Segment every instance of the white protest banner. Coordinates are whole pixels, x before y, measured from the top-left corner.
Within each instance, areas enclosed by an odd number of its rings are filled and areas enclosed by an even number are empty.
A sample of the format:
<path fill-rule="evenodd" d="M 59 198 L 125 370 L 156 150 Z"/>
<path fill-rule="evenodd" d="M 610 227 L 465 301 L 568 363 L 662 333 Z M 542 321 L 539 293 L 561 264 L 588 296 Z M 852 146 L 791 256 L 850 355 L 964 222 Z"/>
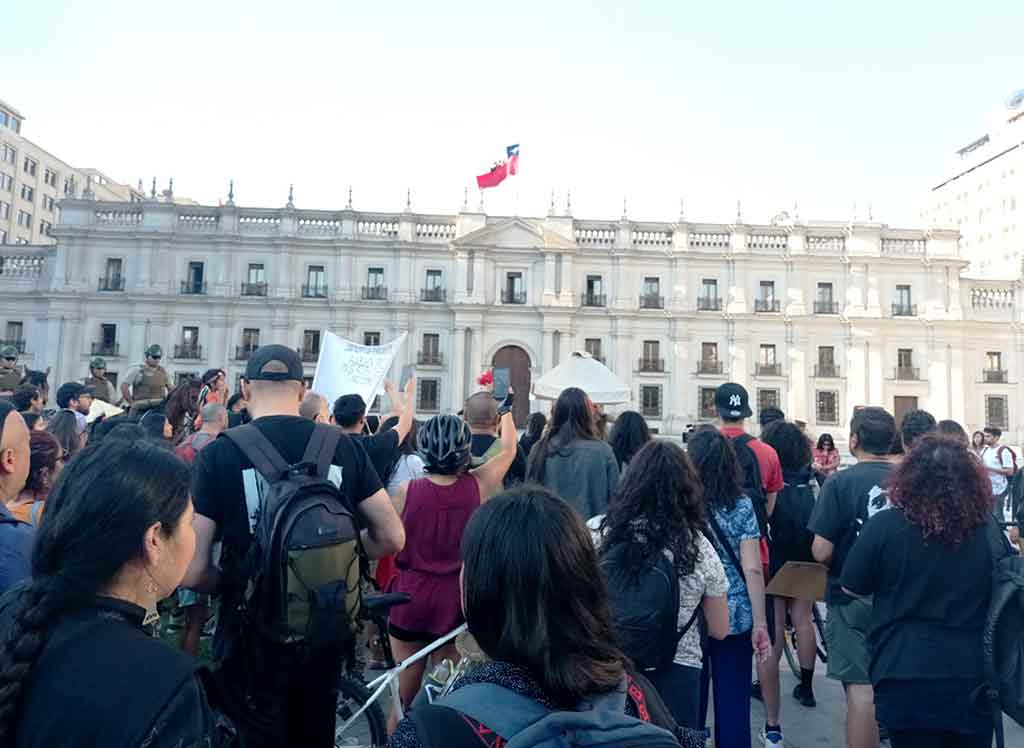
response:
<path fill-rule="evenodd" d="M 87 416 L 87 423 L 91 423 L 102 417 L 107 418 L 115 416 L 125 412 L 120 408 L 109 404 L 104 401 L 98 399 L 94 399 L 90 407 L 90 411 Z"/>
<path fill-rule="evenodd" d="M 364 346 L 342 338 L 328 331 L 324 332 L 312 389 L 326 398 L 331 407 L 338 397 L 348 394 L 359 394 L 368 405 L 372 403 L 373 397 L 378 391 L 407 335 L 403 333 L 393 341 L 380 346 Z"/>

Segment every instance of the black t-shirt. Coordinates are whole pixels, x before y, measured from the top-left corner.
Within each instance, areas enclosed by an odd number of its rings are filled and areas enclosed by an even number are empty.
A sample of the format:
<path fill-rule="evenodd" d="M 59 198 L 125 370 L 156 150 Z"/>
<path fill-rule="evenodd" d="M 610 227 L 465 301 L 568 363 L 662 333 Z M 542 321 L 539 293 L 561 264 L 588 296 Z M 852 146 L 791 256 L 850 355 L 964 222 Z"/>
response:
<path fill-rule="evenodd" d="M 517 443 L 517 453 L 504 478 L 504 485 L 508 487 L 525 480 L 526 468 L 526 456 L 521 445 Z M 482 457 L 498 438 L 494 435 L 486 434 L 473 434 L 471 444 L 471 457 Z"/>
<path fill-rule="evenodd" d="M 240 580 L 237 565 L 245 556 L 252 541 L 242 477 L 243 471 L 254 466 L 228 438 L 218 438 L 199 452 L 193 465 L 192 488 L 195 512 L 217 523 L 217 537 L 223 544 L 221 563 L 225 604 L 221 609 L 221 624 L 218 628 L 218 639 L 222 634 L 226 618 L 230 618 L 230 602 L 239 592 Z M 341 493 L 353 507 L 382 489 L 382 484 L 365 451 L 354 439 L 342 434 L 332 464 L 341 467 Z M 296 416 L 267 416 L 252 421 L 278 450 L 286 462 L 292 465 L 301 461 L 315 425 L 314 421 Z"/>
<path fill-rule="evenodd" d="M 856 538 L 856 534 L 865 521 L 889 505 L 886 490 L 886 484 L 892 468 L 891 463 L 880 461 L 862 461 L 847 469 L 836 473 L 825 482 L 808 524 L 808 529 L 834 544 L 833 558 L 830 565 L 828 586 L 826 598 L 829 605 L 839 605 L 849 602 L 851 598 L 843 592 L 839 582 L 844 560 Z"/>
<path fill-rule="evenodd" d="M 373 465 L 378 476 L 382 481 L 386 479 L 391 468 L 399 457 L 399 443 L 398 433 L 392 429 L 387 430 L 373 435 L 360 435 L 353 438 L 361 444 Z"/>
<path fill-rule="evenodd" d="M 908 521 L 901 509 L 894 508 L 878 513 L 866 523 L 844 564 L 841 584 L 854 593 L 873 596 L 873 627 L 869 635 L 872 682 L 888 679 L 921 679 L 976 678 L 982 675 L 982 634 L 990 596 L 992 561 L 984 526 L 979 527 L 959 546 L 946 545 L 935 539 L 925 541 L 920 528 Z"/>

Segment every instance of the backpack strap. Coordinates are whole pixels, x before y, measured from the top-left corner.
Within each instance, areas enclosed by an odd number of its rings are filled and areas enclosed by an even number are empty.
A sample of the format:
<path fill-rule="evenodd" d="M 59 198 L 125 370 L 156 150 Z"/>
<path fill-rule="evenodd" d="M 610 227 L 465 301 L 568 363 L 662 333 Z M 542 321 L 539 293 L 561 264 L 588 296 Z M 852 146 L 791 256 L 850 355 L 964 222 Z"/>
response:
<path fill-rule="evenodd" d="M 338 445 L 341 437 L 341 432 L 340 428 L 326 424 L 316 423 L 306 448 L 302 461 L 304 463 L 316 464 L 317 474 L 320 478 L 327 478 Z"/>
<path fill-rule="evenodd" d="M 743 567 L 737 555 L 729 542 L 727 537 L 715 518 L 713 512 L 709 510 L 708 515 L 709 524 L 720 543 L 723 547 L 740 576 L 744 577 Z"/>
<path fill-rule="evenodd" d="M 224 431 L 223 435 L 236 445 L 249 460 L 260 474 L 270 482 L 277 482 L 290 467 L 274 446 L 256 425 L 251 423 Z"/>
<path fill-rule="evenodd" d="M 33 526 L 38 526 L 39 522 L 39 516 L 44 502 L 40 501 L 34 501 L 31 507 L 29 514 L 30 524 Z"/>
<path fill-rule="evenodd" d="M 486 726 L 508 741 L 531 725 L 541 720 L 551 712 L 546 707 L 533 699 L 516 693 L 504 687 L 490 683 L 472 683 L 445 696 L 439 703 L 455 710 Z"/>

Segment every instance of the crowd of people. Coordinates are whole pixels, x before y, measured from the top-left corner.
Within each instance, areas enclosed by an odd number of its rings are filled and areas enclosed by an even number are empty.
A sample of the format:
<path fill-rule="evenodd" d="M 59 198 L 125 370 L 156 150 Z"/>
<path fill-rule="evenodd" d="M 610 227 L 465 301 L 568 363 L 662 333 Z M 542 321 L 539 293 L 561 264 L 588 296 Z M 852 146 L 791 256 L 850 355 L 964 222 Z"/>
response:
<path fill-rule="evenodd" d="M 461 677 L 442 700 L 390 720 L 391 747 L 503 745 L 529 729 L 534 744 L 562 729 L 603 744 L 704 746 L 709 732 L 716 748 L 783 747 L 786 711 L 814 707 L 817 646 L 811 599 L 770 594 L 770 582 L 793 564 L 820 564 L 826 585 L 828 676 L 842 683 L 846 701 L 845 743 L 852 748 L 877 748 L 881 724 L 896 748 L 990 745 L 993 721 L 984 693 L 982 638 L 993 571 L 992 527 L 1006 554 L 1021 550 L 1015 455 L 992 426 L 969 437 L 961 426 L 916 409 L 897 421 L 881 407 L 857 407 L 849 424 L 847 467 L 831 433 L 812 437 L 777 408 L 759 412 L 759 438 L 746 431 L 753 414 L 745 387 L 729 382 L 716 390 L 717 423 L 698 426 L 680 440 L 656 437 L 638 412 L 620 413 L 605 438 L 605 416 L 579 387 L 564 390 L 546 415 L 534 412 L 520 438 L 511 411 L 517 392 L 498 398 L 486 389 L 469 396 L 461 413 L 416 419 L 414 376 L 400 389 L 386 384 L 389 411 L 376 420 L 358 393 L 331 401 L 304 386 L 302 361 L 293 349 L 271 344 L 252 353 L 239 392 L 230 396 L 223 369 L 173 389 L 155 345 L 119 389 L 108 382 L 103 359 L 91 360 L 88 378 L 59 385 L 51 413 L 46 372 L 18 371 L 16 350 L 0 350 L 0 742 L 14 746 L 117 745 L 334 746 L 338 677 L 366 644 L 358 610 L 371 573 L 380 589 L 409 596 L 391 610 L 387 633 L 394 657 L 404 661 L 464 623 L 486 660 Z M 147 629 L 168 597 L 186 612 L 180 649 L 153 638 Z M 430 662 L 460 657 L 454 642 L 401 672 L 399 699 L 412 707 Z M 779 666 L 787 625 L 795 632 L 800 673 L 791 701 L 781 693 Z M 196 658 L 201 637 L 216 607 L 211 671 Z M 750 728 L 753 697 L 763 701 L 765 719 L 757 735 Z M 126 411 L 98 416 L 94 400 Z"/>

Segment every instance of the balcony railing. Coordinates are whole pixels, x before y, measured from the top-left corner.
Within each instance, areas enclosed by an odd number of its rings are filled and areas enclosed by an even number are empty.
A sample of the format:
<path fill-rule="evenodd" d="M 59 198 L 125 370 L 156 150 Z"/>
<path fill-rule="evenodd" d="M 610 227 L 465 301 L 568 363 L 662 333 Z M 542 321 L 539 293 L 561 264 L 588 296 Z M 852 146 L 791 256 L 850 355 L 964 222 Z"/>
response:
<path fill-rule="evenodd" d="M 443 362 L 442 355 L 439 351 L 428 350 L 418 351 L 417 361 L 418 365 L 425 366 L 441 366 Z"/>
<path fill-rule="evenodd" d="M 907 316 L 913 317 L 918 315 L 917 305 L 911 304 L 906 304 L 892 303 L 892 317 Z"/>
<path fill-rule="evenodd" d="M 23 339 L 15 339 L 13 340 L 4 340 L 0 341 L 0 347 L 7 347 L 9 346 L 15 348 L 19 355 L 26 353 L 26 341 Z"/>
<path fill-rule="evenodd" d="M 319 357 L 319 350 L 312 348 L 299 348 L 298 352 L 303 363 L 314 363 L 318 361 Z"/>
<path fill-rule="evenodd" d="M 202 347 L 197 344 L 176 344 L 174 347 L 174 358 L 185 360 L 197 360 L 202 359 Z"/>
<path fill-rule="evenodd" d="M 504 289 L 502 292 L 502 304 L 526 304 L 526 291 L 518 291 L 511 289 Z"/>
<path fill-rule="evenodd" d="M 817 364 L 814 368 L 814 373 L 815 377 L 824 378 L 840 378 L 840 369 L 837 365 L 831 364 Z"/>
<path fill-rule="evenodd" d="M 641 405 L 641 414 L 647 418 L 661 418 L 662 411 L 661 405 Z"/>
<path fill-rule="evenodd" d="M 814 313 L 817 314 L 832 315 L 839 314 L 839 302 L 818 300 L 814 302 Z"/>
<path fill-rule="evenodd" d="M 314 285 L 304 284 L 301 289 L 302 297 L 305 298 L 327 298 L 328 292 L 326 285 Z"/>
<path fill-rule="evenodd" d="M 986 383 L 1006 383 L 1008 380 L 1008 371 L 1001 369 L 985 369 L 983 372 L 983 381 Z"/>
<path fill-rule="evenodd" d="M 639 296 L 639 307 L 642 309 L 664 309 L 664 297 L 656 295 L 647 294 Z"/>
<path fill-rule="evenodd" d="M 439 303 L 446 302 L 447 298 L 447 294 L 446 289 L 437 287 L 433 288 L 425 288 L 421 290 L 420 298 L 421 302 L 435 302 Z"/>
<path fill-rule="evenodd" d="M 723 362 L 716 360 L 708 360 L 702 359 L 697 362 L 697 374 L 722 375 L 724 370 Z"/>
<path fill-rule="evenodd" d="M 91 346 L 91 355 L 95 356 L 112 357 L 119 357 L 119 344 L 102 341 L 100 342 L 93 342 Z"/>
<path fill-rule="evenodd" d="M 181 281 L 180 288 L 180 295 L 207 295 L 207 285 L 205 282 L 195 281 Z"/>
<path fill-rule="evenodd" d="M 241 283 L 241 295 L 244 297 L 267 297 L 267 282 L 259 282 L 257 283 Z"/>
<path fill-rule="evenodd" d="M 755 375 L 760 376 L 782 376 L 782 368 L 780 363 L 757 363 L 755 366 Z"/>
<path fill-rule="evenodd" d="M 388 298 L 388 288 L 385 286 L 363 286 L 361 290 L 362 300 L 381 301 L 386 301 Z"/>
<path fill-rule="evenodd" d="M 720 297 L 698 297 L 697 302 L 697 311 L 722 311 L 722 301 Z"/>
<path fill-rule="evenodd" d="M 755 299 L 755 313 L 780 313 L 780 301 L 777 299 Z"/>
<path fill-rule="evenodd" d="M 591 307 L 606 307 L 607 297 L 605 294 L 584 293 L 581 296 L 581 302 L 582 306 Z"/>
<path fill-rule="evenodd" d="M 906 380 L 913 381 L 920 380 L 920 372 L 919 368 L 913 367 L 895 367 L 895 374 L 894 378 L 897 380 Z"/>
<path fill-rule="evenodd" d="M 98 291 L 103 292 L 123 292 L 125 289 L 125 280 L 123 276 L 112 276 L 110 277 L 100 277 L 98 283 Z"/>
<path fill-rule="evenodd" d="M 237 346 L 235 350 L 235 360 L 240 361 L 247 361 L 251 356 L 260 346 L 250 344 L 249 345 Z"/>
<path fill-rule="evenodd" d="M 638 371 L 643 372 L 665 372 L 665 359 L 643 358 L 638 359 Z"/>

